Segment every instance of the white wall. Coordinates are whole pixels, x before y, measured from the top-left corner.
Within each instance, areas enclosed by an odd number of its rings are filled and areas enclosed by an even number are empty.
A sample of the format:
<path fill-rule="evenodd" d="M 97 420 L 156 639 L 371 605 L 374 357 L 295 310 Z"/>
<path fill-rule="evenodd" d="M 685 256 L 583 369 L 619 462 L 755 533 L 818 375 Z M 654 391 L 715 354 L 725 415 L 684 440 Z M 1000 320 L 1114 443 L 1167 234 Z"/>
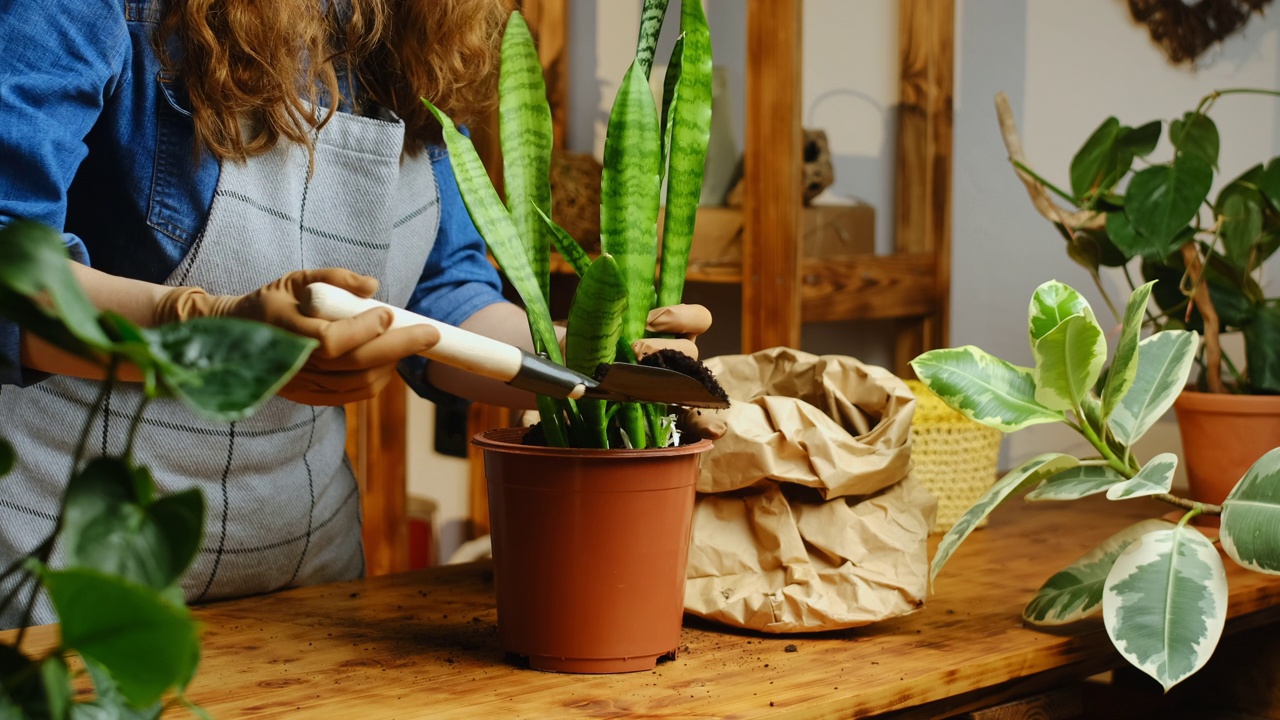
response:
<path fill-rule="evenodd" d="M 991 101 L 1000 89 L 1009 94 L 1030 162 L 1050 180 L 1065 185 L 1070 158 L 1089 133 L 1110 113 L 1129 125 L 1179 115 L 1212 89 L 1239 86 L 1280 88 L 1280 12 L 1253 18 L 1243 32 L 1213 51 L 1194 69 L 1172 66 L 1128 16 L 1126 0 L 957 0 L 953 209 L 952 344 L 974 344 L 1016 363 L 1031 363 L 1023 327 L 1028 299 L 1037 284 L 1055 277 L 1084 291 L 1104 318 L 1106 311 L 1087 274 L 1067 259 L 1060 239 L 1032 208 L 1007 163 Z M 836 169 L 835 195 L 862 199 L 877 207 L 877 250 L 892 248 L 891 230 L 897 79 L 897 0 L 808 0 L 806 7 L 802 122 L 827 131 Z M 609 103 L 631 59 L 638 23 L 640 0 L 570 0 L 570 70 L 568 143 L 572 150 L 601 154 Z M 1270 98 L 1223 98 L 1213 115 L 1223 135 L 1222 168 L 1231 175 L 1280 152 L 1280 102 Z M 727 68 L 735 145 L 742 148 L 746 4 L 738 0 L 704 0 L 712 30 L 716 64 Z M 884 323 L 807 325 L 801 345 L 808 351 L 850 354 L 880 365 L 891 361 Z M 441 500 L 439 527 L 465 516 L 465 464 L 423 453 L 410 459 L 414 490 Z M 691 285 L 687 297 L 710 306 L 718 323 L 702 342 L 705 351 L 717 355 L 737 351 L 740 297 L 734 288 Z M 1049 449 L 1084 450 L 1071 432 L 1041 425 L 1010 437 L 1005 446 L 1005 466 Z M 1148 454 L 1177 447 L 1176 428 L 1171 421 L 1158 425 L 1141 451 Z M 430 438 L 423 413 L 414 413 L 410 437 Z M 1123 298 L 1124 279 L 1113 275 L 1105 280 L 1114 297 Z M 659 62 L 668 54 L 673 35 L 670 21 L 659 47 Z M 446 556 L 459 538 L 441 538 Z"/>

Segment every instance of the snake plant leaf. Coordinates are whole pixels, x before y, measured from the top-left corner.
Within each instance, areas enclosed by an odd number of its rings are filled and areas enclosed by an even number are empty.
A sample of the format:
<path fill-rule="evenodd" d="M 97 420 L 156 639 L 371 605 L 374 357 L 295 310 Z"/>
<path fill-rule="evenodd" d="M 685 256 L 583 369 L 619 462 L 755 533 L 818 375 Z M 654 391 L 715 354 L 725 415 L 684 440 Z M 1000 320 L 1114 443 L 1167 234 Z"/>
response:
<path fill-rule="evenodd" d="M 670 105 L 668 153 L 666 209 L 664 218 L 661 261 L 656 304 L 660 306 L 674 305 L 681 302 L 702 187 L 710 135 L 712 104 L 712 57 L 711 38 L 701 0 L 681 0 L 681 25 L 682 39 L 679 45 L 679 71 Z"/>
<path fill-rule="evenodd" d="M 1180 155 L 1191 156 L 1213 168 L 1217 167 L 1220 145 L 1220 136 L 1215 123 L 1209 116 L 1189 110 L 1181 119 L 1171 121 L 1169 137 L 1171 142 Z"/>
<path fill-rule="evenodd" d="M 1271 574 L 1280 574 L 1280 533 L 1275 529 L 1280 528 L 1280 448 L 1276 448 L 1263 455 L 1248 471 L 1223 502 L 1220 536 L 1223 548 L 1236 563 L 1251 570 Z"/>
<path fill-rule="evenodd" d="M 1030 369 L 1013 365 L 974 346 L 927 351 L 910 362 L 911 366 L 922 383 L 948 405 L 972 420 L 1007 433 L 1032 425 L 1065 420 L 1063 413 L 1046 408 L 1037 401 L 1034 377 Z"/>
<path fill-rule="evenodd" d="M 160 591 L 88 568 L 75 568 L 53 572 L 45 568 L 38 571 L 59 616 L 62 646 L 79 652 L 85 659 L 107 667 L 125 699 L 134 707 L 145 707 L 158 700 L 168 688 L 184 688 L 194 674 L 200 653 L 197 626 L 186 607 L 174 601 L 172 593 Z"/>
<path fill-rule="evenodd" d="M 684 53 L 684 34 L 677 38 L 664 76 L 662 97 L 659 115 L 661 152 L 660 157 L 660 176 L 664 178 L 669 164 L 669 155 L 671 143 L 671 135 L 674 124 L 672 116 L 672 112 L 682 69 L 681 65 Z"/>
<path fill-rule="evenodd" d="M 646 79 L 650 76 L 658 40 L 670 0 L 645 0 L 642 11 L 641 23 L 635 59 Z"/>
<path fill-rule="evenodd" d="M 1255 185 L 1237 181 L 1230 184 L 1219 193 L 1215 207 L 1223 249 L 1223 253 L 1232 266 L 1242 271 L 1248 271 L 1254 260 L 1254 248 L 1262 233 L 1264 198 Z"/>
<path fill-rule="evenodd" d="M 1139 343 L 1137 368 L 1132 387 L 1115 408 L 1107 422 L 1117 440 L 1127 446 L 1131 446 L 1168 410 L 1184 387 L 1194 361 L 1198 345 L 1198 334 L 1180 330 L 1166 330 L 1154 334 Z"/>
<path fill-rule="evenodd" d="M 1109 466 L 1095 465 L 1082 465 L 1061 472 L 1049 478 L 1043 484 L 1026 495 L 1026 501 L 1070 501 L 1105 492 L 1115 484 L 1125 481 L 1125 477 Z"/>
<path fill-rule="evenodd" d="M 1068 624 L 1101 612 L 1105 581 L 1118 556 L 1131 544 L 1146 533 L 1171 528 L 1170 522 L 1154 519 L 1147 519 L 1130 526 L 1106 539 L 1102 543 L 1050 578 L 1044 583 L 1023 611 L 1023 618 L 1031 624 L 1039 626 L 1054 626 Z"/>
<path fill-rule="evenodd" d="M 1202 667 L 1216 646 L 1225 624 L 1228 592 L 1225 568 L 1214 544 L 1192 526 L 1178 525 L 1171 528 L 1147 533 L 1128 546 L 1116 560 L 1106 580 L 1103 597 L 1103 616 L 1105 627 L 1115 646 L 1126 660 L 1159 682 L 1166 691 Z"/>
<path fill-rule="evenodd" d="M 1137 370 L 1138 347 L 1154 280 L 1137 288 L 1131 294 L 1126 307 L 1121 334 L 1107 377 L 1102 396 L 1102 414 L 1104 419 L 1109 416 L 1119 402 L 1132 387 Z"/>
<path fill-rule="evenodd" d="M 1034 373 L 1037 402 L 1053 411 L 1075 409 L 1099 379 L 1106 359 L 1106 342 L 1102 329 L 1093 318 L 1082 315 L 1074 315 L 1067 318 L 1033 344 L 1033 352 L 1036 362 Z"/>
<path fill-rule="evenodd" d="M 451 156 L 453 172 L 469 214 L 501 269 L 523 301 L 536 348 L 558 363 L 563 361 L 549 309 L 515 224 L 500 200 L 471 141 L 457 129 L 449 117 L 424 98 L 424 104 L 441 124 L 446 145 Z"/>
<path fill-rule="evenodd" d="M 1068 318 L 1074 315 L 1082 315 L 1090 319 L 1096 319 L 1091 307 L 1085 298 L 1077 291 L 1069 286 L 1055 280 L 1044 283 L 1036 289 L 1029 304 L 1028 313 L 1028 333 L 1032 346 Z"/>
<path fill-rule="evenodd" d="M 1126 191 L 1125 213 L 1136 232 L 1162 250 L 1161 256 L 1168 256 L 1173 250 L 1173 240 L 1196 216 L 1211 187 L 1213 175 L 1212 167 L 1196 155 L 1179 154 L 1171 164 L 1151 166 L 1135 174 L 1130 181 Z"/>
<path fill-rule="evenodd" d="M 1253 317 L 1244 328 L 1244 335 L 1246 347 L 1246 360 L 1250 389 L 1254 392 L 1280 393 L 1280 306 L 1274 303 L 1257 308 Z"/>
<path fill-rule="evenodd" d="M 626 287 L 616 261 L 607 254 L 601 254 L 589 267 L 582 277 L 571 303 L 566 341 L 566 363 L 570 368 L 588 376 L 594 376 L 599 366 L 614 360 L 621 331 L 621 325 L 627 302 Z M 605 448 L 609 447 L 606 429 L 605 402 L 601 400 L 583 399 L 577 403 L 592 446 Z"/>
<path fill-rule="evenodd" d="M 989 488 L 956 522 L 940 541 L 931 565 L 930 576 L 931 583 L 959 545 L 987 515 L 1008 497 L 1033 486 L 1047 478 L 1067 469 L 1078 465 L 1079 460 L 1071 456 L 1059 453 L 1045 453 L 1032 458 L 1008 473 Z"/>
<path fill-rule="evenodd" d="M 1166 452 L 1153 457 L 1132 478 L 1114 485 L 1107 490 L 1107 498 L 1114 501 L 1168 493 L 1171 487 L 1178 462 L 1176 454 Z"/>
<path fill-rule="evenodd" d="M 532 270 L 544 299 L 549 297 L 549 258 L 550 238 L 536 212 L 551 213 L 551 196 L 549 178 L 553 139 L 551 115 L 541 66 L 533 39 L 521 13 L 511 12 L 502 41 L 499 86 L 499 127 L 507 205 L 518 235 L 524 241 Z"/>
<path fill-rule="evenodd" d="M 545 225 L 557 250 L 570 265 L 578 277 L 582 277 L 591 263 L 591 259 L 587 253 L 573 237 L 544 213 L 541 209 L 537 209 L 538 216 Z"/>

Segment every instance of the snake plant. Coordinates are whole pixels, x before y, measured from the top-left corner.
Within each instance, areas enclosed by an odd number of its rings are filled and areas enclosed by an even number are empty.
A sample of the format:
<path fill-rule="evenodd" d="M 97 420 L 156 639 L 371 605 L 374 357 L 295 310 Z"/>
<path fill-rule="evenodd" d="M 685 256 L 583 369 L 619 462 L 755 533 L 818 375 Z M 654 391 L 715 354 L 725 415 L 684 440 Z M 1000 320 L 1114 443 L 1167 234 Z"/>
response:
<path fill-rule="evenodd" d="M 1047 580 L 1024 610 L 1023 618 L 1033 625 L 1059 625 L 1101 614 L 1107 631 L 1120 655 L 1168 689 L 1204 666 L 1219 641 L 1227 614 L 1227 575 L 1214 543 L 1188 522 L 1198 514 L 1221 515 L 1221 548 L 1243 568 L 1280 575 L 1280 447 L 1268 452 L 1246 473 L 1219 508 L 1169 494 L 1178 457 L 1166 452 L 1141 462 L 1132 447 L 1169 408 L 1185 386 L 1201 342 L 1197 332 L 1169 329 L 1140 338 L 1155 281 L 1137 288 L 1130 296 L 1109 372 L 1102 373 L 1108 350 L 1105 335 L 1087 301 L 1074 289 L 1054 281 L 1037 288 L 1030 303 L 1027 329 L 1036 366 L 1020 368 L 971 346 L 928 351 L 910 363 L 927 388 L 964 416 L 1007 433 L 1035 424 L 1060 422 L 1079 432 L 1098 453 L 1092 458 L 1050 452 L 1030 459 L 997 481 L 942 538 L 931 566 L 931 581 L 978 523 L 1007 498 L 1024 492 L 1028 501 L 1066 501 L 1103 493 L 1111 501 L 1151 496 L 1187 511 L 1179 522 L 1147 519 L 1119 532 Z"/>
<path fill-rule="evenodd" d="M 502 272 L 523 300 L 536 352 L 590 376 L 601 363 L 635 360 L 630 343 L 644 337 L 647 314 L 656 306 L 680 303 L 699 200 L 710 129 L 711 99 L 711 38 L 700 0 L 683 0 L 680 7 L 680 34 L 669 62 L 660 106 L 648 84 L 657 42 L 669 0 L 646 0 L 634 59 L 618 91 L 609 117 L 601 183 L 601 254 L 593 259 L 552 220 L 549 169 L 553 133 L 545 87 L 533 39 L 520 13 L 511 13 L 503 39 L 499 85 L 499 118 L 506 200 L 503 204 L 469 138 L 438 108 L 423 100 L 441 124 L 465 206 Z M 675 443 L 674 423 L 664 406 L 538 397 L 538 407 L 548 445 L 583 447 L 660 447 Z M 549 252 L 553 244 L 581 278 L 572 302 L 563 354 L 549 312 Z M 667 187 L 661 256 L 657 227 L 664 177 Z"/>

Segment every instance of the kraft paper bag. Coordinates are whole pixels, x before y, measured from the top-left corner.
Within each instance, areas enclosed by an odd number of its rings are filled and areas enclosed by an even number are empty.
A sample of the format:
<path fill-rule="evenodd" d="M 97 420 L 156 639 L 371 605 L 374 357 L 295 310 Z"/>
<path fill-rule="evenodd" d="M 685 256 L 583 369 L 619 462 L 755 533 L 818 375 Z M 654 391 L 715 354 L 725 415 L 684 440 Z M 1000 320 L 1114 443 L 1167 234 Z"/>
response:
<path fill-rule="evenodd" d="M 731 408 L 716 413 L 729 430 L 703 459 L 694 517 L 685 595 L 686 612 L 733 626 L 775 633 L 821 631 L 864 625 L 919 609 L 925 599 L 928 568 L 926 542 L 937 504 L 921 483 L 911 476 L 910 423 L 916 400 L 904 382 L 885 370 L 842 356 L 816 356 L 785 347 L 751 354 L 711 358 L 705 362 L 734 400 Z"/>

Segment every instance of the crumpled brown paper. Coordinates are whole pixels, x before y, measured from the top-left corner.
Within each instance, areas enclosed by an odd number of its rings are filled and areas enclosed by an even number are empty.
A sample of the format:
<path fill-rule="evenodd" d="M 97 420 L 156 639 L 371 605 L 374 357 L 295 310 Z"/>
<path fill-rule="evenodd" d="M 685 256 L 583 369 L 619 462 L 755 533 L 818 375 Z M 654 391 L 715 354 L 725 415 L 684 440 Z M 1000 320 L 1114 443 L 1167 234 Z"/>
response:
<path fill-rule="evenodd" d="M 912 611 L 924 602 L 928 568 L 926 542 L 936 507 L 933 498 L 910 473 L 910 425 L 916 399 L 905 384 L 889 372 L 844 356 L 816 356 L 785 347 L 751 354 L 710 358 L 706 363 L 733 399 L 733 407 L 719 413 L 729 431 L 702 460 L 686 583 L 685 608 L 690 613 L 738 627 L 778 633 L 828 630 L 862 625 Z"/>

